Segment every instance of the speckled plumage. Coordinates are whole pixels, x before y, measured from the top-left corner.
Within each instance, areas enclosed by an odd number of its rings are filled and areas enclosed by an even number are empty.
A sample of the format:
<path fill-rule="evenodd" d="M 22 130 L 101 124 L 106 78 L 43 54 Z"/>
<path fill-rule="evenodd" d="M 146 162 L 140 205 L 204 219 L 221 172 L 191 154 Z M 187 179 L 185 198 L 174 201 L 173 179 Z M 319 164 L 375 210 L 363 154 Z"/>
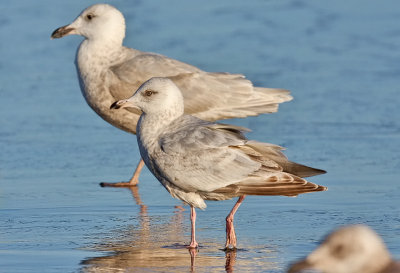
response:
<path fill-rule="evenodd" d="M 264 113 L 277 112 L 278 104 L 292 99 L 287 90 L 254 87 L 243 75 L 223 73 L 208 73 L 188 64 L 154 53 L 144 52 L 123 46 L 122 43 L 125 36 L 125 21 L 123 15 L 115 8 L 106 4 L 97 4 L 87 8 L 69 25 L 59 28 L 52 34 L 52 38 L 60 38 L 66 35 L 74 34 L 83 35 L 85 39 L 81 44 L 77 53 L 76 64 L 82 92 L 89 106 L 106 121 L 121 129 L 136 134 L 136 124 L 140 114 L 138 111 L 132 111 L 125 109 L 118 111 L 110 111 L 109 107 L 112 102 L 131 96 L 136 89 L 145 81 L 152 77 L 157 76 L 169 77 L 177 84 L 182 91 L 185 99 L 185 112 L 207 120 L 215 120 L 228 118 L 252 116 Z"/>
<path fill-rule="evenodd" d="M 325 273 L 400 273 L 400 263 L 393 260 L 382 240 L 376 233 L 367 226 L 363 225 L 352 225 L 340 228 L 328 235 L 318 248 L 308 255 L 305 259 L 294 264 L 288 270 L 289 273 L 298 273 L 312 270 Z"/>
<path fill-rule="evenodd" d="M 206 121 L 184 114 L 183 98 L 177 86 L 170 80 L 166 78 L 152 78 L 141 86 L 132 97 L 115 103 L 115 107 L 124 107 L 135 106 L 140 108 L 143 112 L 137 127 L 139 148 L 143 159 L 148 167 L 169 192 L 172 196 L 181 200 L 192 206 L 204 209 L 206 205 L 204 200 L 223 200 L 244 195 L 281 195 L 294 196 L 301 193 L 326 190 L 326 188 L 307 181 L 299 176 L 310 176 L 324 173 L 324 171 L 315 169 L 291 162 L 280 152 L 281 147 L 271 144 L 248 140 L 244 136 L 245 128 Z M 145 96 L 148 91 L 154 92 L 149 96 Z M 289 170 L 296 170 L 292 173 L 288 173 Z"/>

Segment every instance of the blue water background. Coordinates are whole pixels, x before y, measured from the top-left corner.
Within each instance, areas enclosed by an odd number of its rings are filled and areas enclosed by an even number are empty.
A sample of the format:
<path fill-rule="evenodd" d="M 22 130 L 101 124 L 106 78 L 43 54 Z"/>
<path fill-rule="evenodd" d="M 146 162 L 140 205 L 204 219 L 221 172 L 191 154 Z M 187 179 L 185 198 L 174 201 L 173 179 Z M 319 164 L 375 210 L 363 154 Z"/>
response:
<path fill-rule="evenodd" d="M 286 153 L 292 160 L 327 170 L 327 175 L 311 178 L 315 183 L 330 187 L 327 192 L 307 194 L 296 198 L 278 197 L 248 197 L 238 212 L 235 221 L 240 251 L 230 261 L 220 249 L 225 242 L 224 219 L 235 201 L 209 202 L 207 210 L 198 212 L 198 241 L 202 246 L 193 266 L 186 250 L 178 246 L 190 240 L 189 212 L 173 208 L 182 203 L 173 199 L 147 170 L 143 171 L 135 200 L 128 189 L 99 188 L 98 182 L 128 180 L 139 158 L 136 138 L 111 126 L 99 118 L 86 104 L 80 92 L 73 60 L 82 37 L 72 36 L 50 41 L 50 34 L 55 28 L 70 23 L 82 9 L 94 3 L 90 1 L 1 1 L 0 32 L 0 126 L 0 272 L 225 272 L 282 272 L 292 262 L 309 253 L 328 232 L 341 225 L 357 223 L 366 223 L 380 234 L 395 258 L 400 258 L 400 106 L 400 3 L 394 0 L 312 1 L 291 0 L 271 1 L 108 1 L 124 13 L 127 23 L 127 36 L 124 44 L 141 50 L 157 52 L 195 65 L 207 71 L 224 71 L 244 74 L 257 85 L 290 89 L 295 100 L 282 105 L 277 114 L 228 121 L 252 129 L 249 138 L 281 145 L 287 148 Z"/>

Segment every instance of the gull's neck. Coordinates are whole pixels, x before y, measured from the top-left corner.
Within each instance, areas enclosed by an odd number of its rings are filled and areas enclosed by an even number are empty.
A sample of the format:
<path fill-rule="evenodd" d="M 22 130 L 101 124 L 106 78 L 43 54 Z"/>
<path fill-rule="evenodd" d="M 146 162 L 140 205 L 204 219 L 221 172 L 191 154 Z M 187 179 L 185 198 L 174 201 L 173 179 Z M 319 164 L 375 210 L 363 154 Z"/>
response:
<path fill-rule="evenodd" d="M 168 111 L 162 113 L 142 114 L 137 125 L 137 133 L 138 141 L 141 142 L 144 147 L 149 150 L 152 150 L 157 147 L 157 144 L 160 137 L 166 130 L 165 129 L 172 123 L 176 120 L 182 117 L 183 112 L 177 111 Z"/>
<path fill-rule="evenodd" d="M 85 39 L 81 44 L 78 50 L 77 55 L 77 65 L 81 73 L 84 73 L 88 71 L 101 73 L 101 71 L 94 69 L 93 70 L 93 66 L 100 68 L 107 68 L 122 61 L 124 49 L 122 42 L 118 41 L 110 40 L 107 41 L 103 40 L 93 40 Z"/>
<path fill-rule="evenodd" d="M 109 68 L 114 65 L 121 63 L 130 58 L 134 51 L 122 46 L 122 41 L 108 40 L 93 40 L 86 39 L 81 43 L 76 56 L 76 68 L 78 73 L 79 81 L 82 93 L 90 105 L 93 101 L 100 100 L 99 96 L 103 92 L 98 85 L 99 82 L 103 83 L 107 79 Z"/>

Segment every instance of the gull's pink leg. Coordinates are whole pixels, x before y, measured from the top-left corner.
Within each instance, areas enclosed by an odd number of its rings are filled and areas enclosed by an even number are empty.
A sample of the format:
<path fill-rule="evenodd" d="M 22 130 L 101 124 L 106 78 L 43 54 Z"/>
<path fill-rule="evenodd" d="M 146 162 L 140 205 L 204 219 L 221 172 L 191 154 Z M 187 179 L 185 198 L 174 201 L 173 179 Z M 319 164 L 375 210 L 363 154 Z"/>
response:
<path fill-rule="evenodd" d="M 196 213 L 195 209 L 192 205 L 191 208 L 191 242 L 188 248 L 197 248 L 198 246 L 198 244 L 195 239 L 195 229 Z"/>
<path fill-rule="evenodd" d="M 131 185 L 129 186 L 136 186 L 139 182 L 139 178 L 141 171 L 145 164 L 144 163 L 143 159 L 141 159 L 137 166 L 137 167 L 132 177 L 128 183 Z"/>
<path fill-rule="evenodd" d="M 131 187 L 136 186 L 139 182 L 138 178 L 139 178 L 141 171 L 144 166 L 144 162 L 143 159 L 141 159 L 137 166 L 137 167 L 132 177 L 129 182 L 108 183 L 104 182 L 100 183 L 101 187 Z"/>
<path fill-rule="evenodd" d="M 236 247 L 237 241 L 233 224 L 234 215 L 241 204 L 245 197 L 245 195 L 241 196 L 240 196 L 238 200 L 226 218 L 226 243 L 225 250 L 232 250 L 236 249 Z"/>

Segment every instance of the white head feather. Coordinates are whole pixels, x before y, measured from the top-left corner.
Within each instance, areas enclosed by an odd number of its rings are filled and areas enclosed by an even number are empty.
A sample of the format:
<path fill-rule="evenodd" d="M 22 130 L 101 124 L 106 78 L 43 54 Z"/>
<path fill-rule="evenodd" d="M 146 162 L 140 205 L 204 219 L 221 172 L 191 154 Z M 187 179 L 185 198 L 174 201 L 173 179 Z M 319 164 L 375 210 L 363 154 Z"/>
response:
<path fill-rule="evenodd" d="M 102 43 L 113 42 L 122 45 L 122 42 L 125 36 L 125 31 L 126 29 L 124 17 L 121 12 L 111 5 L 105 4 L 96 4 L 87 8 L 70 24 L 63 28 L 71 29 L 66 35 L 75 34 L 83 36 L 87 39 L 93 41 L 102 41 Z"/>
<path fill-rule="evenodd" d="M 297 272 L 301 268 L 310 268 L 326 273 L 375 273 L 380 272 L 389 265 L 392 259 L 381 238 L 372 230 L 368 227 L 363 225 L 354 225 L 339 229 L 328 236 L 321 245 L 314 251 L 303 261 L 293 265 L 289 272 Z"/>
<path fill-rule="evenodd" d="M 167 78 L 159 77 L 154 77 L 142 84 L 130 99 L 121 100 L 113 104 L 114 108 L 127 107 L 135 107 L 140 109 L 144 113 L 148 115 L 155 115 L 170 120 L 181 116 L 184 112 L 184 103 L 182 94 L 178 87 L 174 83 L 173 81 Z"/>

